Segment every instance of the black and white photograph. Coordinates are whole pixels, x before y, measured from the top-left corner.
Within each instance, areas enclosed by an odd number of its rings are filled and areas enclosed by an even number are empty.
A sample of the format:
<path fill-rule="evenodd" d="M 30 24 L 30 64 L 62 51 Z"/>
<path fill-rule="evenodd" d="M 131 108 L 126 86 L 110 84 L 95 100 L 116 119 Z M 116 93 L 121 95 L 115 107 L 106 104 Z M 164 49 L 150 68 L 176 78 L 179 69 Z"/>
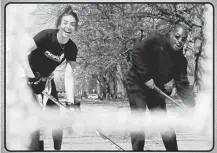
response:
<path fill-rule="evenodd" d="M 184 151 L 191 152 L 212 151 L 214 147 L 214 66 L 214 7 L 211 3 L 163 2 L 88 2 L 13 2 L 4 6 L 4 40 L 5 68 L 4 129 L 4 139 L 2 138 L 4 152 L 33 152 L 37 151 L 42 152 L 50 151 L 55 152 L 79 152 L 83 151 L 118 152 L 126 151 L 131 152 L 171 152 Z"/>

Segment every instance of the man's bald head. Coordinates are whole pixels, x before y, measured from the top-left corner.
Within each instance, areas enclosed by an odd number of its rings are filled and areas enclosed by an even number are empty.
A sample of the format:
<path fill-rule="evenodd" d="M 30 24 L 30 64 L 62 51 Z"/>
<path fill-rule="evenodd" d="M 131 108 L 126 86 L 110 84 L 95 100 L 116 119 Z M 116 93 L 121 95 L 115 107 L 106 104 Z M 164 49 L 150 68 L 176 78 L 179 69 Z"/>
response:
<path fill-rule="evenodd" d="M 183 24 L 176 24 L 174 27 L 173 31 L 175 32 L 179 32 L 186 36 L 188 35 L 188 27 Z"/>
<path fill-rule="evenodd" d="M 183 48 L 185 43 L 187 39 L 188 34 L 188 30 L 187 26 L 186 26 L 183 24 L 179 24 L 175 25 L 170 35 L 170 43 L 171 47 L 174 51 L 178 51 L 182 49 Z"/>

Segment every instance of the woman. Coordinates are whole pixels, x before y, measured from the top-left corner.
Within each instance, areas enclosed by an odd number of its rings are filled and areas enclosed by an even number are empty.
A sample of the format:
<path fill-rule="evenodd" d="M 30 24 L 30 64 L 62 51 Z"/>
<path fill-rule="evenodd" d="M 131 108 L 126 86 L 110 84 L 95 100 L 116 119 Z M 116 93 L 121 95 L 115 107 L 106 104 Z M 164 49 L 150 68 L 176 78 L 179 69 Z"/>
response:
<path fill-rule="evenodd" d="M 56 88 L 54 81 L 51 76 L 56 67 L 60 65 L 66 59 L 65 76 L 65 87 L 67 99 L 67 105 L 70 106 L 76 105 L 74 99 L 74 92 L 73 88 L 74 84 L 73 77 L 73 71 L 76 65 L 77 50 L 77 46 L 75 44 L 70 38 L 73 33 L 77 31 L 78 24 L 79 20 L 76 13 L 73 11 L 71 6 L 67 6 L 57 19 L 56 24 L 56 29 L 47 29 L 40 32 L 28 41 L 28 48 L 25 53 L 24 62 L 24 69 L 28 78 L 28 82 L 32 89 L 34 94 L 40 94 L 45 88 L 46 82 L 51 79 L 51 85 L 52 89 L 50 94 L 57 99 L 58 99 Z M 39 130 L 35 131 L 37 132 L 32 133 L 31 142 L 28 150 L 43 150 L 43 141 L 39 142 L 40 134 Z M 52 131 L 52 134 L 54 142 L 54 150 L 60 150 L 61 148 L 63 131 L 59 129 Z M 58 108 L 51 100 L 47 100 L 47 107 Z"/>

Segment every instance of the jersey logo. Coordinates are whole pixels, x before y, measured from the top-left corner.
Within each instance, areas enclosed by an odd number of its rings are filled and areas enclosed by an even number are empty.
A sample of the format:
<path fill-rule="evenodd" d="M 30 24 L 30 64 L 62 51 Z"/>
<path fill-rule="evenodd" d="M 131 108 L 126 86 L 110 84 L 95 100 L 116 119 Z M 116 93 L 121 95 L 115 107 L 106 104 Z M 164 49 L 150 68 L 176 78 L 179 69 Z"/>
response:
<path fill-rule="evenodd" d="M 61 63 L 64 57 L 64 53 L 61 54 L 61 56 L 55 55 L 48 51 L 47 51 L 43 54 L 45 54 L 45 56 L 52 60 L 57 62 L 60 63 Z"/>

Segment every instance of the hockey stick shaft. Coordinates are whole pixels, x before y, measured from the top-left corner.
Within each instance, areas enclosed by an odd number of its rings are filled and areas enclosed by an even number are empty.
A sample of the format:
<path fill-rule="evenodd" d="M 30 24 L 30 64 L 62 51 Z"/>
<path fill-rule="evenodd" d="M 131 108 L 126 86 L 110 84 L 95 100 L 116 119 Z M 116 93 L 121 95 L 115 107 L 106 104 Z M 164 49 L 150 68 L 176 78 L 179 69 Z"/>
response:
<path fill-rule="evenodd" d="M 43 91 L 42 94 L 47 97 L 51 100 L 56 104 L 65 110 L 69 112 L 71 111 L 67 108 L 67 107 L 57 100 L 56 101 L 56 97 L 55 99 L 52 95 L 50 95 L 47 93 Z"/>
<path fill-rule="evenodd" d="M 180 108 L 183 110 L 185 110 L 184 106 L 181 105 L 172 98 L 166 94 L 160 89 L 156 86 L 155 85 L 153 89 L 162 95 L 170 100 Z"/>
<path fill-rule="evenodd" d="M 96 133 L 107 142 L 108 142 L 114 147 L 119 150 L 123 150 L 122 151 L 124 150 L 118 145 L 114 142 L 99 131 L 97 129 Z M 66 111 L 70 112 L 70 110 L 64 105 L 51 95 L 50 95 L 43 91 L 42 94 L 49 98 L 51 100 L 56 104 L 62 108 L 64 108 Z"/>
<path fill-rule="evenodd" d="M 97 135 L 98 135 L 102 138 L 107 142 L 108 142 L 114 147 L 121 151 L 124 151 L 124 149 L 122 148 L 110 139 L 104 135 L 99 131 L 98 130 L 96 131 Z"/>

